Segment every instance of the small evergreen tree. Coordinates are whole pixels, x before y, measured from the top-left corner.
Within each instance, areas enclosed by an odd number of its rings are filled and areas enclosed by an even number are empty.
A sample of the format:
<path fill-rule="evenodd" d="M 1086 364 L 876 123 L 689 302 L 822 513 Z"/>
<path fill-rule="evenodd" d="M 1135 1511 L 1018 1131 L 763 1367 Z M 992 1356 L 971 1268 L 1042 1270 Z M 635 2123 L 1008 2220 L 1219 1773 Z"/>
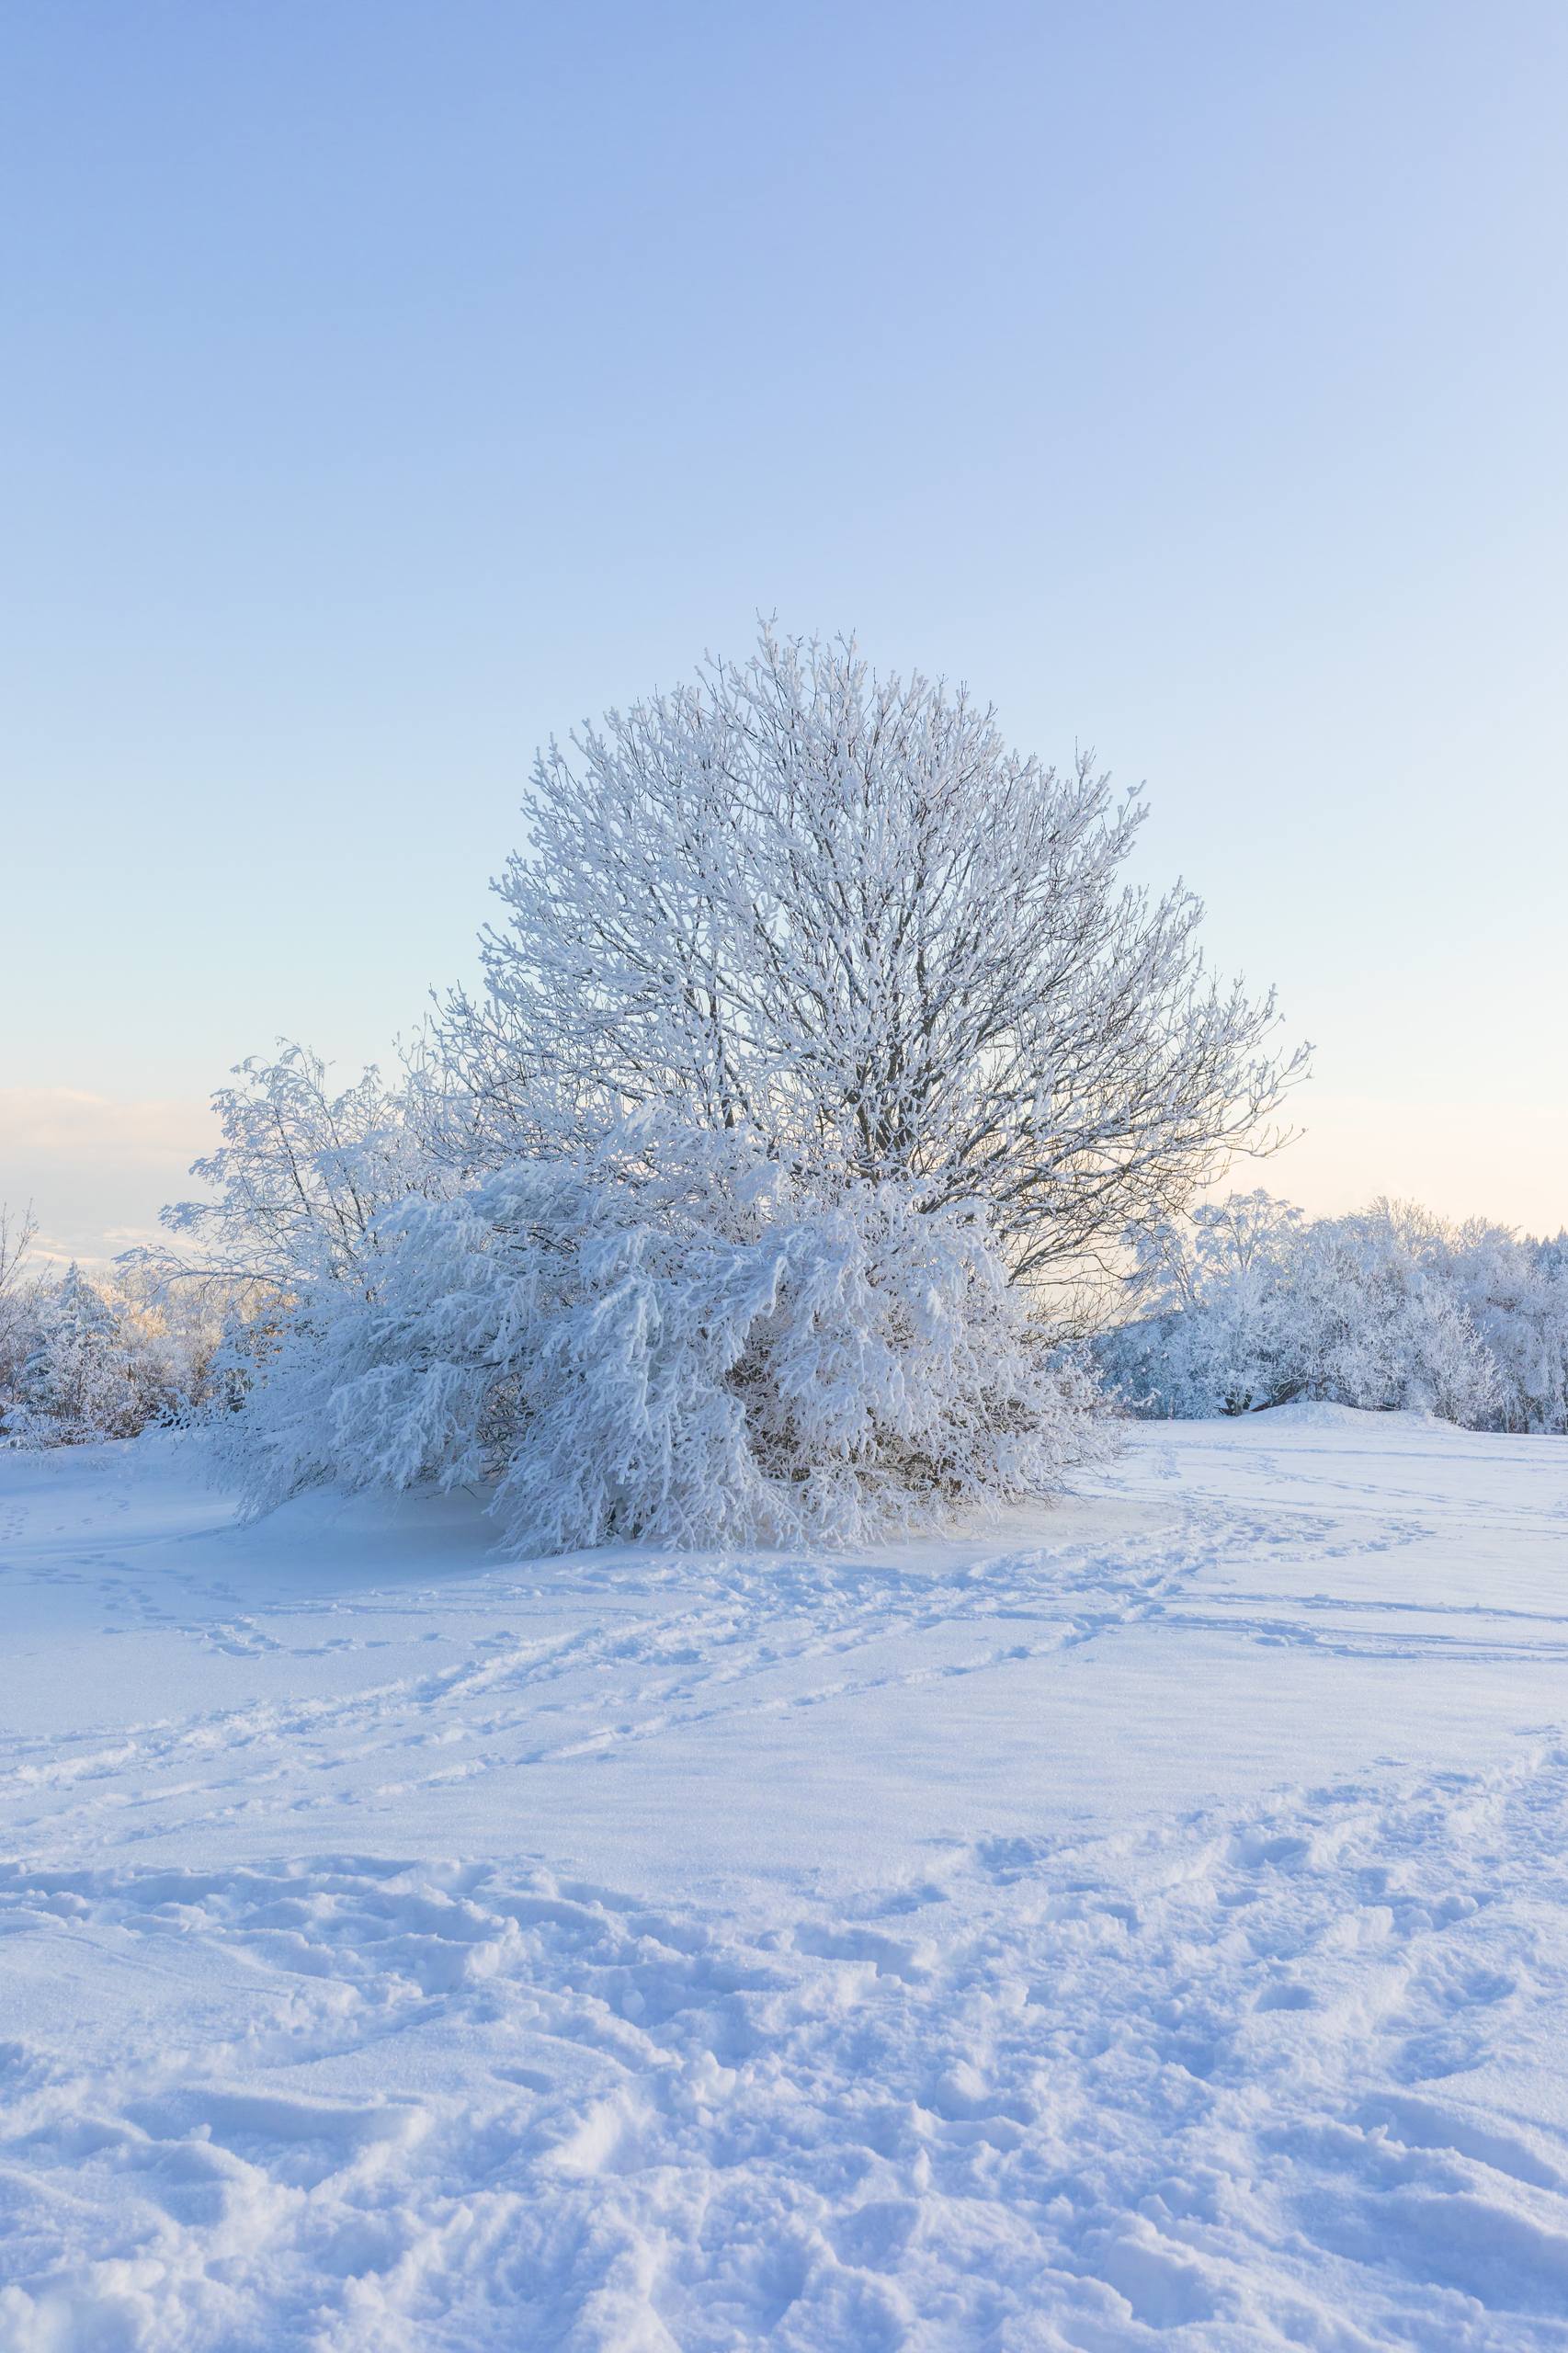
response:
<path fill-rule="evenodd" d="M 131 1404 L 129 1369 L 116 1310 L 74 1262 L 56 1289 L 45 1294 L 40 1308 L 33 1346 L 21 1371 L 21 1401 L 30 1419 L 50 1425 L 59 1442 L 129 1434 L 135 1418 Z"/>

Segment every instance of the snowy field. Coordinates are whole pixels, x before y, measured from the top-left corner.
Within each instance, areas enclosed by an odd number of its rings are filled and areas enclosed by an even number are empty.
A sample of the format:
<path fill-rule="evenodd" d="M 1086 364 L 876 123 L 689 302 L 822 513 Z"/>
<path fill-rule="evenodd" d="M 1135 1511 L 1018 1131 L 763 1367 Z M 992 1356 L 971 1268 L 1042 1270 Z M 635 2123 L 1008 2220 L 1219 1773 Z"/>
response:
<path fill-rule="evenodd" d="M 1145 1427 L 1066 1504 L 957 1540 L 833 1558 L 605 1553 L 520 1567 L 491 1557 L 492 1527 L 471 1503 L 300 1502 L 245 1529 L 170 1440 L 0 1458 L 4 1851 L 0 1885 L 0 2344 L 10 2353 L 533 2348 L 1568 2348 L 1568 1442 L 1475 1436 L 1417 1418 L 1306 1406 L 1236 1423 Z"/>

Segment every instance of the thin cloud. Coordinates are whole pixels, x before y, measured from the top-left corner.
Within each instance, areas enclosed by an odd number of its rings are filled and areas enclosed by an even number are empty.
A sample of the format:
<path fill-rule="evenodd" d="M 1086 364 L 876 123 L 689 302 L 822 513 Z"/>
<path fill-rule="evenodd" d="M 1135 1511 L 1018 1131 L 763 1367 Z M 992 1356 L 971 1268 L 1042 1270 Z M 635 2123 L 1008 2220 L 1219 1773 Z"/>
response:
<path fill-rule="evenodd" d="M 51 1260 L 100 1263 L 157 1236 L 159 1208 L 193 1189 L 187 1172 L 191 1162 L 217 1140 L 209 1105 L 177 1098 L 112 1098 L 79 1089 L 57 1086 L 0 1088 L 0 1199 L 18 1207 L 31 1201 L 40 1222 L 39 1256 Z"/>

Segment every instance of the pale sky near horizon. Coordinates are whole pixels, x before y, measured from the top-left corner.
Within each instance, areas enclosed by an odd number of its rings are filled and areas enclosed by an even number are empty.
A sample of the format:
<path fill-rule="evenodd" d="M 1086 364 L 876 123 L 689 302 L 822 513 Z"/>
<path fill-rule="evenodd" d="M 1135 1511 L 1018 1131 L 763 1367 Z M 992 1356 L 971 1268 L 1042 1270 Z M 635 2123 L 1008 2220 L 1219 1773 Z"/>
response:
<path fill-rule="evenodd" d="M 1214 962 L 1278 986 L 1288 1035 L 1317 1044 L 1299 1143 L 1240 1178 L 1331 1210 L 1387 1191 L 1544 1230 L 1568 1223 L 1568 1048 L 1564 1042 L 1568 257 L 1568 14 L 1558 5 L 1097 6 L 523 7 L 483 0 L 118 7 L 17 0 L 0 22 L 6 564 L 1 654 L 0 1199 L 34 1199 L 52 1247 L 96 1256 L 142 1234 L 210 1134 L 203 1101 L 234 1060 L 296 1034 L 353 1071 L 417 1020 L 427 989 L 465 974 L 536 742 L 750 641 L 759 608 L 793 629 L 855 630 L 874 662 L 966 677 L 1020 745 L 1062 760 L 1083 741 L 1152 802 L 1140 871 L 1199 890 Z"/>

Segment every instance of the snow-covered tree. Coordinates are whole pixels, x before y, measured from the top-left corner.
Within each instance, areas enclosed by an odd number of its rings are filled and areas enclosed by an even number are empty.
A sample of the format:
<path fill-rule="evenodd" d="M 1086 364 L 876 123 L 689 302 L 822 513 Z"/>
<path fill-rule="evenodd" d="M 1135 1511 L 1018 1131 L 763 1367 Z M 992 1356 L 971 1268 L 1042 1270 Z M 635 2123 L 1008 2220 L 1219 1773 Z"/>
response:
<path fill-rule="evenodd" d="M 99 1433 L 117 1382 L 119 1351 L 118 1321 L 107 1301 L 74 1262 L 57 1287 L 45 1299 L 38 1317 L 38 1328 L 22 1376 L 22 1394 L 30 1412 L 57 1423 Z"/>
<path fill-rule="evenodd" d="M 1306 1229 L 1302 1249 L 1289 1273 L 1293 1312 L 1286 1318 L 1288 1375 L 1294 1375 L 1294 1394 L 1331 1398 L 1375 1410 L 1400 1408 L 1426 1411 L 1461 1424 L 1485 1425 L 1495 1412 L 1500 1386 L 1494 1364 L 1460 1297 L 1425 1248 L 1424 1220 L 1406 1206 L 1384 1200 L 1354 1216 L 1316 1222 Z"/>
<path fill-rule="evenodd" d="M 0 1203 L 0 1378 L 13 1369 L 13 1354 L 18 1345 L 16 1336 L 26 1326 L 30 1302 L 37 1287 L 37 1274 L 29 1260 L 39 1227 L 30 1204 L 19 1216 L 7 1204 Z"/>
<path fill-rule="evenodd" d="M 142 1268 L 121 1266 L 91 1277 L 74 1263 L 61 1276 L 29 1267 L 27 1254 L 36 1230 L 30 1214 L 17 1223 L 0 1211 L 0 1444 L 32 1449 L 133 1437 L 152 1423 L 187 1419 L 203 1404 L 220 1326 L 210 1294 L 170 1292 Z"/>
<path fill-rule="evenodd" d="M 257 1505 L 311 1482 L 491 1478 L 514 1540 L 526 1545 L 863 1533 L 951 1506 L 1042 1491 L 1089 1445 L 1087 1380 L 1031 1316 L 1032 1280 L 1108 1257 L 1125 1230 L 1177 1211 L 1236 1144 L 1267 1145 L 1270 1120 L 1301 1063 L 1272 1050 L 1273 1001 L 1213 983 L 1198 945 L 1199 904 L 1180 886 L 1155 899 L 1126 880 L 1142 812 L 1082 757 L 1063 775 L 1013 752 L 962 690 L 873 676 L 853 648 L 764 634 L 759 651 L 540 756 L 526 813 L 530 844 L 498 883 L 506 920 L 484 935 L 485 991 L 452 996 L 395 1095 L 373 1078 L 335 1096 L 319 1062 L 293 1047 L 219 1098 L 224 1147 L 198 1167 L 217 1198 L 169 1214 L 226 1274 L 269 1285 L 267 1312 L 222 1352 L 223 1445 Z"/>
<path fill-rule="evenodd" d="M 512 1542 L 536 1552 L 637 1538 L 687 1543 L 858 1537 L 1049 1489 L 1099 1444 L 1091 1382 L 1031 1319 L 971 1204 L 922 1213 L 896 1181 L 851 1181 L 830 1199 L 810 1193 L 744 1131 L 697 1131 L 643 1113 L 572 1152 L 512 1165 L 447 1199 L 411 1199 L 381 1214 L 355 1282 L 321 1278 L 302 1290 L 290 1317 L 266 1336 L 243 1411 L 220 1428 L 217 1441 L 259 1509 L 317 1480 L 357 1485 L 488 1480 Z"/>
<path fill-rule="evenodd" d="M 1156 899 L 1124 879 L 1142 811 L 1081 756 L 1062 774 L 1007 748 L 989 710 L 926 678 L 876 677 L 851 644 L 782 640 L 767 631 L 747 664 L 722 664 L 540 756 L 524 813 L 530 841 L 496 883 L 506 919 L 483 937 L 485 991 L 449 1001 L 439 1037 L 449 1064 L 444 1148 L 461 1164 L 498 1165 L 612 1127 L 631 1107 L 667 1106 L 689 1125 L 753 1131 L 782 1164 L 832 1185 L 900 1183 L 927 1210 L 979 1200 L 1015 1278 L 1105 1255 L 1126 1229 L 1179 1211 L 1238 1144 L 1258 1146 L 1301 1062 L 1270 1050 L 1273 1002 L 1211 980 L 1198 944 L 1200 904 L 1181 886 Z"/>

